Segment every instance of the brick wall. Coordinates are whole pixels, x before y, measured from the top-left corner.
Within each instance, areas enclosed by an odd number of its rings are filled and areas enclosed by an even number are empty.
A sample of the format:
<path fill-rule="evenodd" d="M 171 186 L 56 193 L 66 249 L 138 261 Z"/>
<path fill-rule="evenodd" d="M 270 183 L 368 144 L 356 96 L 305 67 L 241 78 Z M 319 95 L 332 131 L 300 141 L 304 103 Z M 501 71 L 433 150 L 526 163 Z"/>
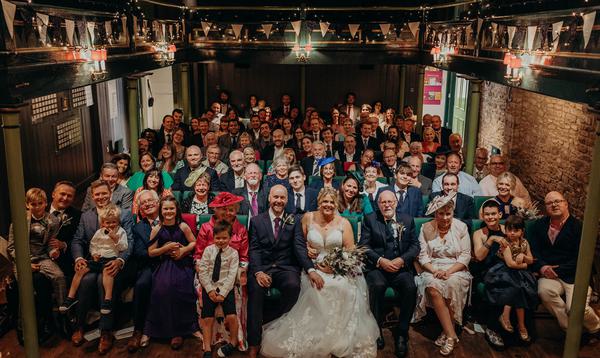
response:
<path fill-rule="evenodd" d="M 547 192 L 554 190 L 563 192 L 575 216 L 582 220 L 588 181 L 591 169 L 592 154 L 595 137 L 594 130 L 595 114 L 587 110 L 585 105 L 557 99 L 538 94 L 493 83 L 483 83 L 482 92 L 478 145 L 491 149 L 491 145 L 500 148 L 503 154 L 507 154 L 510 160 L 510 170 L 522 180 L 534 200 L 541 201 Z"/>

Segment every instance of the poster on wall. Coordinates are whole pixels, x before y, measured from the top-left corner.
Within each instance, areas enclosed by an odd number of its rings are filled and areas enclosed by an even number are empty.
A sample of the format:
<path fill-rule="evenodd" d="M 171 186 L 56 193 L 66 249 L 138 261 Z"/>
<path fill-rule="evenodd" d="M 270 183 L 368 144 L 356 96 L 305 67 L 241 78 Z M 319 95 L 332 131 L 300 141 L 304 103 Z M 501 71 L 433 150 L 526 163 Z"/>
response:
<path fill-rule="evenodd" d="M 442 98 L 442 84 L 443 72 L 442 70 L 429 67 L 427 67 L 425 71 L 424 78 L 424 94 L 423 103 L 426 105 L 440 105 Z"/>

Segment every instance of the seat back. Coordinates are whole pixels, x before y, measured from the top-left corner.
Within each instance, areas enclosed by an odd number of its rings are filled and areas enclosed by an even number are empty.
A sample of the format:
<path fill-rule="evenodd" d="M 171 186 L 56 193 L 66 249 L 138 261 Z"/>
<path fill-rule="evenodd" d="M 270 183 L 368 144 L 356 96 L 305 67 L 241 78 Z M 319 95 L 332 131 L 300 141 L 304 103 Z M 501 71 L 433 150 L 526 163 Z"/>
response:
<path fill-rule="evenodd" d="M 422 195 L 422 203 L 424 211 L 425 212 L 430 201 L 430 197 L 427 195 Z"/>
<path fill-rule="evenodd" d="M 177 191 L 173 190 L 172 193 L 172 194 L 175 198 L 178 203 L 181 203 L 182 201 L 182 193 L 181 191 Z"/>
<path fill-rule="evenodd" d="M 195 238 L 196 237 L 198 233 L 197 216 L 198 215 L 186 213 L 182 213 L 182 217 L 183 221 L 190 227 Z"/>
<path fill-rule="evenodd" d="M 422 225 L 432 220 L 433 219 L 428 217 L 426 218 L 414 218 L 415 226 L 415 234 L 418 238 L 419 237 Z"/>
<path fill-rule="evenodd" d="M 265 161 L 263 160 L 257 160 L 256 163 L 260 168 L 263 173 L 266 173 L 265 165 Z"/>

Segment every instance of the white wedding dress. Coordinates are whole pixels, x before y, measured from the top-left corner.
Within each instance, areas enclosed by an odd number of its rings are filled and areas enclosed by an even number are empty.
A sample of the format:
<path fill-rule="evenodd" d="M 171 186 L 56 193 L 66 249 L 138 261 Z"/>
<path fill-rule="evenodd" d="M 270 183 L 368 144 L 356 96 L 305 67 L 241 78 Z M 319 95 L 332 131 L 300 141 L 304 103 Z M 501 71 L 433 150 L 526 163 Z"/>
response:
<path fill-rule="evenodd" d="M 376 339 L 380 336 L 378 326 L 369 306 L 367 285 L 363 276 L 348 278 L 325 273 L 318 271 L 324 281 L 324 287 L 320 290 L 313 288 L 307 273 L 301 273 L 301 289 L 297 303 L 288 313 L 264 326 L 261 354 L 267 357 L 299 357 L 306 358 L 329 357 L 333 355 L 337 357 L 377 357 Z M 326 255 L 329 249 L 342 246 L 342 227 L 331 229 L 324 237 L 316 224 L 311 221 L 307 237 L 312 247 L 319 249 L 320 253 L 317 261 Z"/>

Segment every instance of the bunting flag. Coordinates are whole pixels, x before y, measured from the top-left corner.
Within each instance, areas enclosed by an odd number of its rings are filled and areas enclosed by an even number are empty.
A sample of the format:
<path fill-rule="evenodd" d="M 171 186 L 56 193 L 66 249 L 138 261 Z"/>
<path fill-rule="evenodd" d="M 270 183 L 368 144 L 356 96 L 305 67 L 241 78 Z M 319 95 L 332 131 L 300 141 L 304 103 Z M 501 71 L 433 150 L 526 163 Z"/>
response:
<path fill-rule="evenodd" d="M 299 36 L 301 29 L 301 21 L 300 20 L 296 21 L 290 22 L 297 37 L 298 36 Z"/>
<path fill-rule="evenodd" d="M 104 24 L 106 33 L 108 38 L 112 37 L 112 22 L 110 21 L 105 21 L 105 23 Z"/>
<path fill-rule="evenodd" d="M 349 29 L 351 37 L 352 38 L 354 38 L 359 28 L 360 24 L 348 24 Z"/>
<path fill-rule="evenodd" d="M 122 27 L 122 38 L 124 43 L 126 43 L 129 36 L 128 37 L 127 24 L 127 17 L 123 16 L 125 17 L 121 17 Z"/>
<path fill-rule="evenodd" d="M 509 26 L 507 27 L 508 35 L 508 47 L 511 48 L 512 48 L 512 44 L 516 30 L 516 27 L 514 26 Z"/>
<path fill-rule="evenodd" d="M 326 33 L 327 34 L 330 24 L 329 22 L 320 22 L 319 25 L 320 25 L 320 29 L 322 34 L 322 37 L 325 37 Z"/>
<path fill-rule="evenodd" d="M 166 24 L 162 23 L 164 24 L 161 24 L 160 29 L 161 27 L 161 38 L 163 42 L 165 42 L 167 41 L 166 36 Z"/>
<path fill-rule="evenodd" d="M 478 18 L 477 21 L 477 29 L 476 38 L 478 37 L 484 21 L 484 19 L 480 18 Z"/>
<path fill-rule="evenodd" d="M 7 25 L 10 37 L 13 38 L 14 36 L 14 20 L 16 9 L 16 5 L 11 3 L 11 2 L 4 0 L 2 0 L 1 3 L 3 11 L 5 21 Z"/>
<path fill-rule="evenodd" d="M 201 25 L 203 33 L 204 31 L 205 37 L 208 37 L 212 23 L 208 22 L 203 22 L 202 20 Z"/>
<path fill-rule="evenodd" d="M 269 39 L 271 31 L 273 24 L 269 23 L 265 24 L 262 24 L 262 27 L 264 32 L 267 39 Z"/>
<path fill-rule="evenodd" d="M 233 31 L 236 38 L 239 38 L 243 25 L 244 24 L 231 24 Z"/>
<path fill-rule="evenodd" d="M 141 31 L 143 36 L 145 37 L 147 35 L 148 31 L 148 20 L 144 19 L 142 21 L 142 26 Z"/>
<path fill-rule="evenodd" d="M 415 37 L 416 39 L 417 35 L 416 34 L 419 27 L 420 22 L 411 22 L 407 24 L 414 38 Z"/>
<path fill-rule="evenodd" d="M 179 22 L 178 21 L 175 25 L 175 34 L 176 38 L 179 38 L 180 26 Z"/>
<path fill-rule="evenodd" d="M 87 27 L 85 22 L 83 21 L 78 21 L 77 20 L 76 25 L 78 32 L 79 41 L 78 41 L 81 46 L 87 47 L 89 44 L 87 33 Z"/>
<path fill-rule="evenodd" d="M 552 24 L 552 41 L 553 43 L 552 52 L 556 52 L 559 44 L 560 35 L 563 24 L 563 20 L 558 22 Z"/>
<path fill-rule="evenodd" d="M 384 36 L 388 34 L 390 30 L 391 24 L 387 23 L 381 23 L 379 24 L 382 34 Z"/>
<path fill-rule="evenodd" d="M 133 16 L 133 28 L 134 38 L 138 36 L 138 21 L 136 16 Z"/>
<path fill-rule="evenodd" d="M 46 42 L 47 27 L 49 23 L 49 15 L 44 14 L 40 13 L 36 13 L 36 21 L 40 38 L 41 41 L 45 46 Z"/>
<path fill-rule="evenodd" d="M 169 32 L 169 40 L 170 42 L 173 38 L 173 24 L 169 24 L 168 30 Z"/>
<path fill-rule="evenodd" d="M 527 49 L 530 51 L 534 50 L 533 49 L 535 37 L 537 30 L 537 26 L 528 26 L 527 29 Z"/>
<path fill-rule="evenodd" d="M 67 38 L 67 42 L 70 44 L 68 45 L 74 46 L 74 38 L 75 22 L 72 20 L 65 19 L 65 23 Z"/>
<path fill-rule="evenodd" d="M 595 20 L 596 11 L 594 11 L 583 15 L 583 20 L 584 22 L 583 27 L 584 45 L 584 49 L 587 47 Z"/>
<path fill-rule="evenodd" d="M 94 45 L 95 37 L 95 32 L 94 34 L 95 28 L 95 22 L 87 22 L 86 24 L 87 30 L 89 34 L 91 40 L 90 44 L 93 46 Z"/>

